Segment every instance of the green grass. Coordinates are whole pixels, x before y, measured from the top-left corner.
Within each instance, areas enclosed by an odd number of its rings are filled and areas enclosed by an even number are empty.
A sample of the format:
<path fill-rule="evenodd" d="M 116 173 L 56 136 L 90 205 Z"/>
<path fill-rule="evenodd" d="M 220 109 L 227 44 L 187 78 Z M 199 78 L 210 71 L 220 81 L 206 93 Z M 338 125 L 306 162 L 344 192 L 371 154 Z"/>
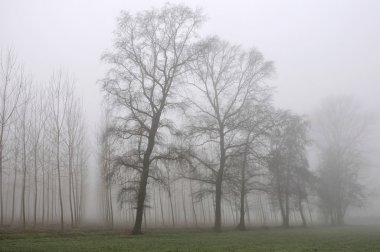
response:
<path fill-rule="evenodd" d="M 107 233 L 8 233 L 0 234 L 0 251 L 124 251 L 214 251 L 290 251 L 294 252 L 301 251 L 343 251 L 347 252 L 356 251 L 380 251 L 380 228 L 360 227 L 344 227 L 342 228 L 311 228 L 305 229 L 297 228 L 286 230 L 275 228 L 242 232 L 234 231 L 228 231 L 220 233 L 215 233 L 203 231 L 154 232 L 139 236 L 132 236 L 127 234 Z"/>

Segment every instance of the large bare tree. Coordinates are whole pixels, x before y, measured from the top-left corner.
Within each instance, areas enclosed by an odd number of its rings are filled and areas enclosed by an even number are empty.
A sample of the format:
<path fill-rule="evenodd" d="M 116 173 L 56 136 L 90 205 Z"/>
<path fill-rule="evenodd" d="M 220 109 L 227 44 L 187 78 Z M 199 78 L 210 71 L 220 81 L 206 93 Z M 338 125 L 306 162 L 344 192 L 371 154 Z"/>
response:
<path fill-rule="evenodd" d="M 193 142 L 193 146 L 197 148 L 214 148 L 218 151 L 206 156 L 197 156 L 193 151 L 192 158 L 196 163 L 201 164 L 211 173 L 211 180 L 215 187 L 215 220 L 214 227 L 215 231 L 221 231 L 222 186 L 227 162 L 234 156 L 235 150 L 245 144 L 238 132 L 240 126 L 250 118 L 242 116 L 244 106 L 261 96 L 268 88 L 262 83 L 273 71 L 272 63 L 265 61 L 261 53 L 254 49 L 246 51 L 239 47 L 214 37 L 199 43 L 203 53 L 190 65 L 192 73 L 189 77 L 190 87 L 187 98 L 190 105 L 188 112 L 190 118 L 189 135 Z"/>
<path fill-rule="evenodd" d="M 147 186 L 150 171 L 151 163 L 160 156 L 156 147 L 159 130 L 166 130 L 167 134 L 172 128 L 172 123 L 168 118 L 169 110 L 177 105 L 178 100 L 176 94 L 181 77 L 186 70 L 186 65 L 193 60 L 196 55 L 191 46 L 198 29 L 204 19 L 199 10 L 193 10 L 185 6 L 167 4 L 160 9 L 154 9 L 133 15 L 123 12 L 118 20 L 118 26 L 113 50 L 103 55 L 103 59 L 112 66 L 104 80 L 103 90 L 109 95 L 118 112 L 117 133 L 135 147 L 125 152 L 128 162 L 124 162 L 125 167 L 133 169 L 139 173 L 139 179 L 137 193 L 136 217 L 132 234 L 140 234 L 143 217 Z"/>

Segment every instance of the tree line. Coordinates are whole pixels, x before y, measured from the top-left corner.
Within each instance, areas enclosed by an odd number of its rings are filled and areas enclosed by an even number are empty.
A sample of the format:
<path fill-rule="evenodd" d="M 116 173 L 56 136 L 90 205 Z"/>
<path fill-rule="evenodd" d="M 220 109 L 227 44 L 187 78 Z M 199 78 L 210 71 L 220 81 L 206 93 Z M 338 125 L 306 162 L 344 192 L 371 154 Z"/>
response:
<path fill-rule="evenodd" d="M 84 180 L 87 162 L 87 152 L 85 128 L 81 100 L 75 92 L 75 83 L 69 75 L 59 71 L 53 73 L 47 83 L 42 83 L 34 80 L 30 75 L 26 74 L 22 65 L 17 59 L 13 50 L 2 50 L 0 57 L 0 188 L 0 227 L 10 227 L 35 228 L 41 226 L 58 226 L 63 230 L 66 223 L 72 228 L 79 225 L 82 216 Z"/>
<path fill-rule="evenodd" d="M 303 226 L 312 221 L 313 209 L 317 209 L 325 221 L 335 225 L 343 224 L 344 216 L 349 207 L 361 203 L 366 195 L 357 177 L 363 164 L 363 140 L 371 124 L 368 114 L 351 97 L 336 97 L 325 101 L 312 120 L 309 117 L 273 107 L 273 88 L 265 84 L 274 72 L 274 66 L 255 48 L 247 49 L 214 36 L 200 37 L 199 31 L 206 18 L 200 10 L 181 5 L 167 4 L 161 8 L 132 14 L 124 12 L 119 16 L 112 49 L 103 54 L 102 58 L 109 66 L 109 70 L 101 82 L 105 96 L 104 124 L 99 139 L 101 149 L 100 158 L 103 182 L 103 208 L 104 218 L 109 225 L 114 226 L 115 210 L 133 225 L 132 234 L 142 234 L 142 226 L 150 223 L 198 225 L 201 221 L 209 223 L 212 217 L 214 231 L 221 232 L 223 221 L 235 224 L 241 230 L 246 230 L 246 214 L 251 213 L 252 205 L 258 205 L 261 209 L 256 212 L 264 223 L 269 218 L 276 223 L 278 214 L 283 226 L 288 227 L 299 220 Z M 308 159 L 310 146 L 316 146 L 319 162 L 318 169 L 311 171 Z"/>
<path fill-rule="evenodd" d="M 275 72 L 274 63 L 265 59 L 262 53 L 253 47 L 248 49 L 215 36 L 200 36 L 200 30 L 206 19 L 201 9 L 192 9 L 184 5 L 167 4 L 162 7 L 132 14 L 123 11 L 117 20 L 113 47 L 102 55 L 102 61 L 108 65 L 108 71 L 100 81 L 104 95 L 104 110 L 98 137 L 97 164 L 101 173 L 101 182 L 97 191 L 85 193 L 88 162 L 90 150 L 87 141 L 84 111 L 72 77 L 62 71 L 54 72 L 46 83 L 33 80 L 24 70 L 12 50 L 2 50 L 0 57 L 0 228 L 17 227 L 27 228 L 48 227 L 64 229 L 81 227 L 84 213 L 84 200 L 88 193 L 99 193 L 101 213 L 107 227 L 130 226 L 133 234 L 141 234 L 145 227 L 199 227 L 212 226 L 218 233 L 223 227 L 236 226 L 240 231 L 254 225 L 306 226 L 320 220 L 333 225 L 342 225 L 349 207 L 363 205 L 367 192 L 359 179 L 363 167 L 367 165 L 365 147 L 373 122 L 368 112 L 352 97 L 340 96 L 326 99 L 316 111 L 306 116 L 274 106 L 274 88 L 267 84 Z M 310 154 L 316 155 L 316 164 L 311 164 Z"/>

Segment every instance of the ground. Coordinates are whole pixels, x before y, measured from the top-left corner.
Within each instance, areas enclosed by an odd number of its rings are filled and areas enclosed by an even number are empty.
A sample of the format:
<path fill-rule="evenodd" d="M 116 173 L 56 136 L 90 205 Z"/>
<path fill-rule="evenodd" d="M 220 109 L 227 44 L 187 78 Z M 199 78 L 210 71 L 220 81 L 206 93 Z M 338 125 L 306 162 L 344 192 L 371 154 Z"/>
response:
<path fill-rule="evenodd" d="M 260 229 L 242 232 L 236 231 L 227 231 L 220 233 L 214 233 L 210 231 L 152 231 L 140 236 L 132 236 L 126 233 L 107 233 L 93 232 L 81 233 L 77 232 L 61 233 L 0 233 L 0 251 L 126 251 L 193 251 L 197 252 L 206 251 L 272 251 L 281 252 L 290 251 L 294 252 L 301 251 L 325 252 L 340 251 L 350 252 L 355 251 L 380 251 L 380 227 L 373 227 L 349 226 L 351 227 L 331 228 L 333 227 L 294 228 L 287 230 L 278 228 Z"/>

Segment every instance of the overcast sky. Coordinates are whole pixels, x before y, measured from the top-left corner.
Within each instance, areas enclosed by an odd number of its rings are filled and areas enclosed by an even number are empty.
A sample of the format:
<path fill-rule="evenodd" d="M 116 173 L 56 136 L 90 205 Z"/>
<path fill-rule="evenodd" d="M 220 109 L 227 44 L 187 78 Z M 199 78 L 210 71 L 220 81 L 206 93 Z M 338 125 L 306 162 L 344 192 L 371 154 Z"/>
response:
<path fill-rule="evenodd" d="M 266 59 L 274 61 L 277 74 L 267 83 L 276 87 L 275 104 L 279 107 L 294 110 L 301 113 L 307 113 L 319 105 L 322 99 L 328 96 L 338 94 L 353 95 L 362 101 L 370 109 L 380 108 L 380 1 L 317 0 L 311 1 L 270 0 L 248 1 L 197 0 L 185 2 L 190 6 L 203 8 L 208 20 L 202 30 L 202 35 L 217 35 L 234 43 L 241 44 L 245 47 L 255 47 L 263 53 Z M 75 0 L 55 1 L 39 1 L 0 0 L 0 48 L 13 48 L 28 73 L 33 75 L 35 81 L 47 81 L 53 71 L 61 68 L 75 76 L 77 86 L 83 98 L 88 125 L 94 134 L 99 122 L 102 95 L 97 81 L 103 77 L 106 67 L 100 60 L 101 53 L 112 46 L 113 31 L 116 27 L 116 18 L 122 10 L 134 12 L 160 6 L 167 1 L 130 0 L 116 1 Z"/>
<path fill-rule="evenodd" d="M 304 1 L 267 1 L 223 1 L 219 0 L 211 1 L 186 1 L 190 6 L 203 8 L 209 19 L 201 31 L 206 35 L 213 34 L 246 47 L 255 47 L 261 51 L 267 59 L 275 62 L 276 76 L 268 82 L 276 88 L 275 102 L 278 106 L 305 113 L 317 106 L 322 98 L 335 94 L 352 94 L 361 99 L 365 99 L 368 105 L 374 107 L 380 103 L 380 1 L 336 1 Z M 36 1 L 0 0 L 0 47 L 13 47 L 25 67 L 26 71 L 31 73 L 36 81 L 46 81 L 54 70 L 62 68 L 71 73 L 76 78 L 78 87 L 83 95 L 85 108 L 91 123 L 96 123 L 101 99 L 100 87 L 96 80 L 102 78 L 106 66 L 100 60 L 101 53 L 112 45 L 112 33 L 116 26 L 116 18 L 122 10 L 134 12 L 161 5 L 166 1 L 96 1 L 92 0 L 86 1 L 71 0 L 59 1 Z"/>

